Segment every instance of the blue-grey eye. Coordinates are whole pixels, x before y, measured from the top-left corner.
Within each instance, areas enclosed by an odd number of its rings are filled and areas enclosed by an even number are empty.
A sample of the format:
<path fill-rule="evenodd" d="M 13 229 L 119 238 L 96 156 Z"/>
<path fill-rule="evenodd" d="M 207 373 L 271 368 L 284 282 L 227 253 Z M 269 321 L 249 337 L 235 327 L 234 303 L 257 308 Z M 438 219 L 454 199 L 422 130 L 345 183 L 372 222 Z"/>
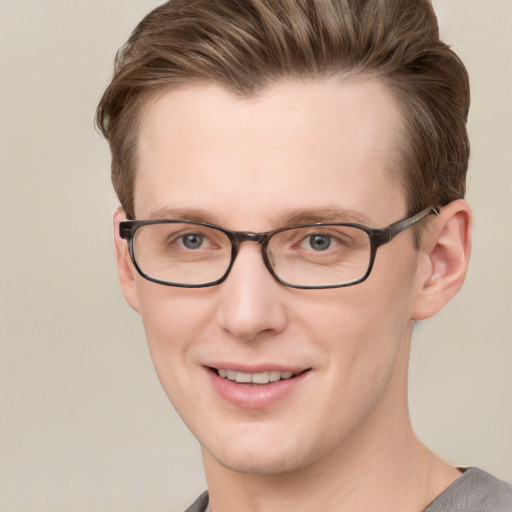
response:
<path fill-rule="evenodd" d="M 327 235 L 318 234 L 314 234 L 309 237 L 309 244 L 312 249 L 316 251 L 321 251 L 325 250 L 329 248 L 331 244 L 331 237 Z"/>
<path fill-rule="evenodd" d="M 200 248 L 203 244 L 204 238 L 202 235 L 194 234 L 188 234 L 182 237 L 182 242 L 184 246 L 188 249 L 196 249 Z"/>

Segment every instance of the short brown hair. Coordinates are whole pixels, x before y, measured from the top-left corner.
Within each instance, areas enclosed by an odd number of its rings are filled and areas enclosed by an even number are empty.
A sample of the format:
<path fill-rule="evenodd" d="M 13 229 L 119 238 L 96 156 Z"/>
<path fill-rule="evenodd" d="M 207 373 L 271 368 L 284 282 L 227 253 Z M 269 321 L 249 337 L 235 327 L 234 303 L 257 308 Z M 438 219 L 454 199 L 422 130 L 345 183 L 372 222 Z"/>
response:
<path fill-rule="evenodd" d="M 143 19 L 117 54 L 113 79 L 103 95 L 96 114 L 96 123 L 109 142 L 112 154 L 112 181 L 121 204 L 129 217 L 134 217 L 133 202 L 138 130 L 142 111 L 149 98 L 161 90 L 192 81 L 207 81 L 216 83 L 241 96 L 254 95 L 273 82 L 283 78 L 317 78 L 338 73 L 375 76 L 387 83 L 401 106 L 404 120 L 401 177 L 407 196 L 410 215 L 430 205 L 441 206 L 464 195 L 469 152 L 466 124 L 469 106 L 469 79 L 464 65 L 451 49 L 439 39 L 437 19 L 429 0 L 172 0 L 154 10 Z"/>

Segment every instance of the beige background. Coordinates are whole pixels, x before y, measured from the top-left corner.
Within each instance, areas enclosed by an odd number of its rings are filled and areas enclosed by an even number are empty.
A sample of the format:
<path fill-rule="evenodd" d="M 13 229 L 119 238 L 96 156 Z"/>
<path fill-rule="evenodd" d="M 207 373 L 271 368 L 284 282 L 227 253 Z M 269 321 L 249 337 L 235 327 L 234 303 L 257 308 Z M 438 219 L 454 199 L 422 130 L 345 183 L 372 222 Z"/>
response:
<path fill-rule="evenodd" d="M 139 318 L 124 304 L 117 284 L 111 240 L 111 214 L 116 204 L 109 183 L 109 156 L 106 143 L 92 129 L 94 108 L 110 77 L 113 55 L 142 15 L 160 2 L 151 0 L 0 0 L 0 321 L 0 511 L 110 511 L 173 511 L 185 506 L 205 487 L 198 448 L 167 402 L 153 372 Z M 472 75 L 473 99 L 470 128 L 473 145 L 468 197 L 476 215 L 473 263 L 463 292 L 441 315 L 417 328 L 411 367 L 411 405 L 414 424 L 426 443 L 454 464 L 478 465 L 512 482 L 512 258 L 512 130 L 512 0 L 436 0 L 443 35 L 465 61 Z"/>

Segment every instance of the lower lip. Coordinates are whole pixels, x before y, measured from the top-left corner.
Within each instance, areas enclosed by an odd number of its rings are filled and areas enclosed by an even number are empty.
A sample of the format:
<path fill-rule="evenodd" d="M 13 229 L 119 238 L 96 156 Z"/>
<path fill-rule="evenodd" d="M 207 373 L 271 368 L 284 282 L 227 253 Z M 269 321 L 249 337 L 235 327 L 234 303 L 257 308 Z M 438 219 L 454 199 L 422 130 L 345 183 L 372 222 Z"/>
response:
<path fill-rule="evenodd" d="M 238 383 L 225 378 L 220 377 L 214 370 L 208 369 L 213 386 L 218 395 L 226 401 L 238 407 L 249 409 L 261 409 L 269 407 L 293 393 L 302 384 L 311 371 L 305 371 L 298 375 L 290 379 L 273 382 L 263 385 Z"/>

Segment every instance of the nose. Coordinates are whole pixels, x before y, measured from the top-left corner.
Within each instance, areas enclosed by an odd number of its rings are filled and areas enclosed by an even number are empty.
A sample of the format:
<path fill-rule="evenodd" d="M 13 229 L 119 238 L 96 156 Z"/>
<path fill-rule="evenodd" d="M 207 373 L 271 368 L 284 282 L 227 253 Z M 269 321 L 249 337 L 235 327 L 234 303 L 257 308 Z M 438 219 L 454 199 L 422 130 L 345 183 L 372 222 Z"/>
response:
<path fill-rule="evenodd" d="M 259 244 L 243 243 L 240 247 L 238 254 L 230 273 L 225 282 L 220 285 L 221 302 L 217 311 L 217 318 L 220 327 L 234 337 L 240 340 L 250 341 L 263 336 L 269 336 L 281 332 L 285 329 L 287 321 L 286 309 L 283 300 L 286 291 L 284 286 L 278 283 L 269 272 L 264 263 Z"/>

